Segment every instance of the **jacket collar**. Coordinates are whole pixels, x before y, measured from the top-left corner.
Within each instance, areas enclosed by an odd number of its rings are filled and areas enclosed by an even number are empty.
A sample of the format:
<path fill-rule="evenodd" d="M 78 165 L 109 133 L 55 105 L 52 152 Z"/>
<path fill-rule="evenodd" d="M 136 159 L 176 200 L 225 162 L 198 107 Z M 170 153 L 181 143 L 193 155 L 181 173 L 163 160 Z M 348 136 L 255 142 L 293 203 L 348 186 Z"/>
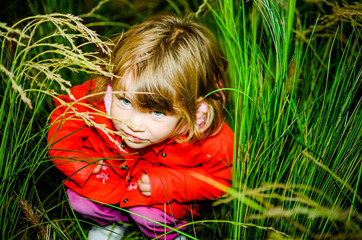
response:
<path fill-rule="evenodd" d="M 166 146 L 176 143 L 175 142 L 173 139 L 169 139 L 160 143 L 151 145 L 152 146 L 147 147 L 143 149 L 140 149 L 140 153 L 143 154 L 147 154 L 145 153 L 150 152 L 152 151 L 156 156 L 158 155 L 165 150 Z"/>

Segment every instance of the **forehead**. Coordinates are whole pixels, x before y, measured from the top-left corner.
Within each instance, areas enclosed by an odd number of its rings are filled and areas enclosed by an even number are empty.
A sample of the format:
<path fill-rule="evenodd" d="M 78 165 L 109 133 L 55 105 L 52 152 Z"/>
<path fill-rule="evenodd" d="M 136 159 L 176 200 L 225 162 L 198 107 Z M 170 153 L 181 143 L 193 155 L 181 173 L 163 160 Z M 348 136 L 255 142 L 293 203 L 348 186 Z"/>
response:
<path fill-rule="evenodd" d="M 132 72 L 128 72 L 122 76 L 115 76 L 112 80 L 112 84 L 113 90 L 118 91 L 127 91 L 130 89 L 131 89 L 132 84 L 133 74 Z"/>
<path fill-rule="evenodd" d="M 148 78 L 144 75 L 140 76 L 136 78 L 134 73 L 128 73 L 114 81 L 114 91 L 119 91 L 120 94 L 124 94 L 136 106 L 141 109 L 152 109 L 170 112 L 171 113 L 176 113 L 178 106 L 176 99 L 176 91 L 163 83 L 165 79 L 157 79 L 157 82 L 153 77 Z"/>

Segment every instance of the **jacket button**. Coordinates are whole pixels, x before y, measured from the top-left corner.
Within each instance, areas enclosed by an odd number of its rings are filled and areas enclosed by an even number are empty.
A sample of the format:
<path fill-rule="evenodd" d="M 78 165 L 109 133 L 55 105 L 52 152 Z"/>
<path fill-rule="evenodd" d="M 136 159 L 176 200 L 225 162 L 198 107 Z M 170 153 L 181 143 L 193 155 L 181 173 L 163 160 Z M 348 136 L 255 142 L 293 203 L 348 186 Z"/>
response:
<path fill-rule="evenodd" d="M 126 203 L 128 203 L 128 198 L 125 198 L 123 202 Z"/>
<path fill-rule="evenodd" d="M 157 163 L 157 166 L 160 167 L 162 165 L 159 163 Z"/>
<path fill-rule="evenodd" d="M 123 149 L 125 149 L 126 146 L 124 142 L 122 142 L 121 144 L 120 142 L 120 147 Z"/>
<path fill-rule="evenodd" d="M 161 154 L 162 157 L 166 157 L 168 155 L 164 152 L 162 153 Z"/>
<path fill-rule="evenodd" d="M 128 178 L 128 182 L 130 182 L 132 178 L 131 176 L 129 177 Z"/>
<path fill-rule="evenodd" d="M 121 166 L 121 170 L 128 170 L 129 169 L 128 165 L 123 165 L 125 166 Z"/>

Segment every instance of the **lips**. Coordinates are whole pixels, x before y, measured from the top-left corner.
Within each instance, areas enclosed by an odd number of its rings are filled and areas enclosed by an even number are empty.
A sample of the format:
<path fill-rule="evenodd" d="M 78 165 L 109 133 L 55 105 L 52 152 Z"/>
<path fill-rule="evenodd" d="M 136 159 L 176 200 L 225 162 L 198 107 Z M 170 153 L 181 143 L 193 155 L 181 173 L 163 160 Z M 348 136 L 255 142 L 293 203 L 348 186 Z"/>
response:
<path fill-rule="evenodd" d="M 128 133 L 124 132 L 124 134 L 128 140 L 133 141 L 131 142 L 139 143 L 144 141 L 144 139 L 140 138 Z"/>

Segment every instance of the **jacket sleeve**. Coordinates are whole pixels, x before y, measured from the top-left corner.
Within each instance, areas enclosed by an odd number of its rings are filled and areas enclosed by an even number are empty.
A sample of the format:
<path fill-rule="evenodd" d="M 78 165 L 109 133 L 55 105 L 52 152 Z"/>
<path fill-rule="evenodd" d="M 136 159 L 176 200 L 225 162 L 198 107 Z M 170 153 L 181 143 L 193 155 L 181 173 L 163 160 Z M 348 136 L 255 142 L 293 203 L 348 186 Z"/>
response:
<path fill-rule="evenodd" d="M 49 155 L 56 167 L 79 186 L 82 187 L 91 175 L 96 165 L 91 163 L 93 163 L 102 158 L 102 155 L 93 151 L 91 147 L 84 144 L 87 138 L 92 134 L 94 134 L 91 128 L 87 126 L 85 122 L 74 114 L 66 105 L 62 105 L 58 100 L 54 99 L 57 108 L 54 111 L 51 116 L 50 128 L 48 134 Z M 59 97 L 66 102 L 71 102 L 69 96 L 63 96 L 65 95 Z M 79 110 L 82 110 L 80 106 L 73 105 Z"/>
<path fill-rule="evenodd" d="M 217 149 L 213 155 L 209 155 L 210 159 L 205 160 L 201 165 L 194 167 L 187 167 L 174 169 L 165 166 L 157 167 L 157 166 L 145 171 L 149 175 L 151 187 L 151 200 L 152 204 L 160 203 L 164 203 L 176 201 L 182 203 L 197 200 L 208 200 L 217 198 L 223 196 L 223 191 L 215 185 L 215 182 L 208 182 L 210 179 L 224 186 L 230 186 L 232 175 L 232 156 L 233 152 L 232 148 Z"/>

